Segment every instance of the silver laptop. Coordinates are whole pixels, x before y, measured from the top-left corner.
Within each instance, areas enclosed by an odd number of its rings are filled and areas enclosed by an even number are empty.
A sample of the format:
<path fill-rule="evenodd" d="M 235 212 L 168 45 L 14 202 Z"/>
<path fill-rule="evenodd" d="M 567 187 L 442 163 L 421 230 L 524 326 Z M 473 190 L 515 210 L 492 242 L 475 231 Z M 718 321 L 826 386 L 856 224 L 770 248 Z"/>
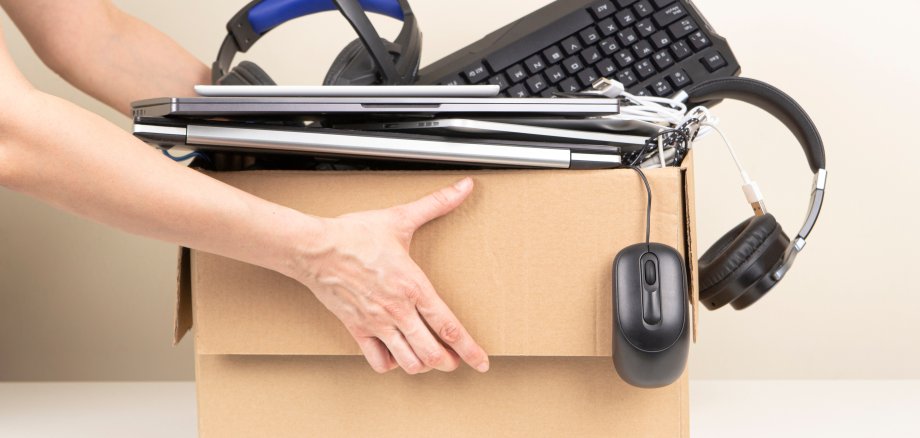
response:
<path fill-rule="evenodd" d="M 596 132 L 581 130 L 552 128 L 522 124 L 458 118 L 437 118 L 427 120 L 410 120 L 336 124 L 335 128 L 381 131 L 417 132 L 438 135 L 521 140 L 560 142 L 576 142 L 620 146 L 625 151 L 643 149 L 650 135 L 633 135 L 609 132 Z"/>
<path fill-rule="evenodd" d="M 134 117 L 152 117 L 175 116 L 200 118 L 217 117 L 255 117 L 343 115 L 355 117 L 372 114 L 426 115 L 449 114 L 489 114 L 493 115 L 526 114 L 569 116 L 592 116 L 618 114 L 619 108 L 617 100 L 605 98 L 493 98 L 410 97 L 175 97 L 144 100 L 132 103 Z"/>
<path fill-rule="evenodd" d="M 201 150 L 303 153 L 309 155 L 455 164 L 478 166 L 573 169 L 600 169 L 621 167 L 620 148 L 612 146 L 454 139 L 398 133 L 365 132 L 311 127 L 279 127 L 238 123 L 200 123 L 167 119 L 140 119 L 135 121 L 134 135 L 149 143 L 162 146 L 185 145 Z"/>

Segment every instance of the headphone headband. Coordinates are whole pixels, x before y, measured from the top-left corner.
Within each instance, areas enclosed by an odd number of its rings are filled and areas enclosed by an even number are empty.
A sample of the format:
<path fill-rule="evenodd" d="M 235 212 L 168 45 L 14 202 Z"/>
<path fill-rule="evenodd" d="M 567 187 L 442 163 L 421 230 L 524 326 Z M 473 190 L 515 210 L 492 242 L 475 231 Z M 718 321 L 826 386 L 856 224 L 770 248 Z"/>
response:
<path fill-rule="evenodd" d="M 803 149 L 811 169 L 815 174 L 808 213 L 805 222 L 796 238 L 792 240 L 783 257 L 772 269 L 771 278 L 778 282 L 789 270 L 797 254 L 804 248 L 807 238 L 817 221 L 823 202 L 827 176 L 825 151 L 822 140 L 815 124 L 801 106 L 788 95 L 775 87 L 757 80 L 737 77 L 729 77 L 711 80 L 692 86 L 678 94 L 677 99 L 692 105 L 704 105 L 716 100 L 729 99 L 743 101 L 766 111 L 782 122 L 795 135 Z"/>
<path fill-rule="evenodd" d="M 704 105 L 715 100 L 730 99 L 742 101 L 763 109 L 782 122 L 795 136 L 803 148 L 813 173 L 817 173 L 819 169 L 826 169 L 825 153 L 821 137 L 815 125 L 809 116 L 799 104 L 788 95 L 775 87 L 764 82 L 752 79 L 737 77 L 725 77 L 704 82 L 689 87 L 685 90 L 688 106 Z"/>
<path fill-rule="evenodd" d="M 235 53 L 248 51 L 258 40 L 272 29 L 290 20 L 310 14 L 338 9 L 352 26 L 375 63 L 385 83 L 402 84 L 411 82 L 417 67 L 421 46 L 420 36 L 414 14 L 406 0 L 254 0 L 234 15 L 227 25 L 228 34 L 221 46 L 217 59 L 212 66 L 212 84 L 216 82 L 230 71 Z M 381 14 L 403 21 L 403 26 L 395 42 L 401 54 L 396 64 L 364 11 Z"/>

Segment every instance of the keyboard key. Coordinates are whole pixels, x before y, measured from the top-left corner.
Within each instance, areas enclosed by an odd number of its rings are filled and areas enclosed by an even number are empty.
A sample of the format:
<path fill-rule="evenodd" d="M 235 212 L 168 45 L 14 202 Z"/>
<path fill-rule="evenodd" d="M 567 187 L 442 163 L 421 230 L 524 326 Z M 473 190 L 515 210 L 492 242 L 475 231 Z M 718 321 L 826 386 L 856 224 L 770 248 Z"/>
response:
<path fill-rule="evenodd" d="M 593 67 L 589 67 L 579 73 L 578 74 L 578 78 L 582 85 L 586 88 L 591 87 L 594 82 L 599 79 L 599 74 Z"/>
<path fill-rule="evenodd" d="M 643 18 L 646 17 L 654 12 L 652 5 L 650 4 L 648 0 L 642 0 L 635 4 L 634 9 L 637 13 L 639 17 Z"/>
<path fill-rule="evenodd" d="M 506 90 L 510 97 L 515 98 L 523 98 L 531 96 L 524 86 L 524 84 L 518 84 Z"/>
<path fill-rule="evenodd" d="M 636 0 L 617 0 L 617 5 L 621 8 L 625 8 L 634 3 L 635 3 Z"/>
<path fill-rule="evenodd" d="M 582 46 L 578 40 L 574 36 L 564 39 L 561 44 L 564 51 L 567 55 L 572 55 L 582 50 Z"/>
<path fill-rule="evenodd" d="M 598 24 L 600 32 L 604 37 L 609 36 L 616 32 L 618 28 L 612 18 L 608 18 L 599 22 Z"/>
<path fill-rule="evenodd" d="M 615 9 L 612 3 L 609 1 L 603 0 L 605 1 L 598 1 L 591 5 L 591 10 L 592 14 L 598 19 L 602 19 L 614 13 Z"/>
<path fill-rule="evenodd" d="M 684 88 L 686 86 L 692 83 L 692 81 L 684 70 L 678 70 L 678 71 L 668 76 L 668 78 L 673 86 L 678 89 Z"/>
<path fill-rule="evenodd" d="M 540 92 L 540 97 L 548 98 L 555 97 L 555 94 L 558 90 L 553 87 L 549 87 Z"/>
<path fill-rule="evenodd" d="M 582 58 L 586 63 L 586 64 L 590 65 L 594 64 L 599 61 L 603 58 L 597 48 L 592 46 L 584 50 L 580 54 Z"/>
<path fill-rule="evenodd" d="M 517 83 L 522 81 L 527 78 L 527 74 L 521 64 L 517 64 L 506 70 L 507 77 L 508 76 L 512 83 Z"/>
<path fill-rule="evenodd" d="M 694 50 L 698 51 L 711 45 L 710 39 L 701 31 L 697 31 L 688 38 L 690 43 Z"/>
<path fill-rule="evenodd" d="M 666 26 L 675 21 L 683 17 L 686 13 L 683 7 L 680 3 L 675 3 L 654 14 L 653 18 L 658 25 L 662 27 Z"/>
<path fill-rule="evenodd" d="M 625 67 L 635 62 L 635 59 L 631 53 L 627 49 L 619 52 L 614 55 L 614 59 L 620 68 Z"/>
<path fill-rule="evenodd" d="M 616 76 L 617 81 L 621 82 L 625 87 L 629 87 L 637 83 L 638 81 L 635 76 L 631 69 L 627 69 L 618 73 Z"/>
<path fill-rule="evenodd" d="M 675 39 L 679 39 L 694 31 L 698 29 L 696 25 L 691 18 L 684 18 L 675 23 L 671 25 L 668 29 L 671 34 Z"/>
<path fill-rule="evenodd" d="M 559 87 L 562 92 L 567 92 L 572 93 L 581 91 L 581 87 L 579 83 L 573 78 L 567 78 L 559 84 Z"/>
<path fill-rule="evenodd" d="M 674 60 L 671 56 L 667 49 L 657 52 L 653 57 L 653 61 L 660 71 L 664 70 L 674 64 Z"/>
<path fill-rule="evenodd" d="M 598 46 L 605 56 L 609 56 L 619 50 L 619 47 L 616 41 L 612 38 L 609 38 L 602 41 Z"/>
<path fill-rule="evenodd" d="M 655 95 L 662 97 L 670 96 L 674 92 L 670 85 L 666 80 L 659 80 L 652 84 L 651 88 Z"/>
<path fill-rule="evenodd" d="M 464 70 L 464 74 L 471 84 L 475 84 L 484 80 L 488 74 L 488 72 L 485 67 L 482 63 L 477 63 L 469 67 Z"/>
<path fill-rule="evenodd" d="M 657 30 L 656 28 L 650 19 L 644 19 L 635 26 L 638 31 L 639 35 L 643 38 L 647 38 Z"/>
<path fill-rule="evenodd" d="M 652 64 L 649 60 L 643 60 L 638 63 L 634 67 L 638 76 L 643 80 L 648 78 L 655 74 L 656 70 Z"/>
<path fill-rule="evenodd" d="M 676 0 L 653 0 L 653 2 L 656 8 L 659 9 L 663 8 L 668 5 L 674 2 Z"/>
<path fill-rule="evenodd" d="M 645 40 L 641 40 L 633 46 L 633 50 L 639 60 L 640 59 L 650 56 L 654 53 L 654 50 L 649 42 Z"/>
<path fill-rule="evenodd" d="M 581 31 L 579 34 L 580 37 L 585 46 L 593 45 L 600 40 L 600 34 L 596 27 L 592 26 Z"/>
<path fill-rule="evenodd" d="M 486 56 L 485 63 L 494 71 L 503 71 L 520 61 L 525 57 L 531 54 L 538 53 L 542 50 L 594 23 L 595 20 L 586 8 L 580 8 L 560 18 L 549 25 L 535 30 L 525 38 L 520 39 Z"/>
<path fill-rule="evenodd" d="M 656 48 L 661 49 L 666 47 L 672 43 L 670 36 L 663 30 L 659 31 L 652 35 L 650 39 L 652 43 Z"/>
<path fill-rule="evenodd" d="M 543 51 L 543 55 L 550 64 L 554 64 L 563 60 L 565 55 L 557 44 L 548 48 Z"/>
<path fill-rule="evenodd" d="M 604 59 L 597 63 L 594 67 L 598 69 L 600 75 L 604 77 L 611 77 L 616 71 L 616 67 L 614 63 L 611 59 Z"/>
<path fill-rule="evenodd" d="M 547 81 L 540 73 L 534 76 L 527 79 L 526 82 L 528 89 L 534 94 L 538 94 L 542 91 L 548 87 Z"/>
<path fill-rule="evenodd" d="M 616 13 L 615 16 L 617 22 L 623 27 L 627 27 L 633 24 L 636 20 L 635 14 L 631 10 L 627 9 Z"/>
<path fill-rule="evenodd" d="M 445 80 L 441 82 L 441 85 L 463 85 L 467 84 L 467 82 L 465 78 L 459 75 L 456 75 L 452 77 Z"/>
<path fill-rule="evenodd" d="M 549 68 L 544 72 L 548 80 L 552 84 L 556 84 L 566 78 L 566 75 L 562 68 L 558 65 L 554 65 Z"/>
<path fill-rule="evenodd" d="M 726 66 L 727 62 L 720 53 L 716 52 L 708 54 L 700 60 L 706 67 L 710 72 L 714 72 Z"/>
<path fill-rule="evenodd" d="M 500 73 L 488 79 L 489 84 L 495 85 L 499 85 L 501 91 L 505 91 L 511 85 L 504 73 Z"/>
<path fill-rule="evenodd" d="M 563 61 L 563 66 L 567 72 L 571 75 L 576 73 L 584 68 L 584 64 L 578 55 L 570 57 Z"/>
<path fill-rule="evenodd" d="M 647 89 L 641 89 L 635 93 L 635 95 L 640 96 L 649 96 L 653 94 Z"/>
<path fill-rule="evenodd" d="M 527 59 L 524 63 L 528 71 L 532 74 L 540 72 L 546 68 L 546 64 L 540 55 L 534 55 Z"/>
<path fill-rule="evenodd" d="M 633 44 L 638 41 L 638 37 L 633 29 L 629 28 L 631 29 L 626 29 L 618 32 L 618 37 L 620 41 L 624 46 L 628 46 Z"/>
<path fill-rule="evenodd" d="M 677 59 L 680 60 L 684 59 L 692 54 L 692 51 L 689 46 L 685 41 L 679 41 L 671 46 L 671 50 Z"/>

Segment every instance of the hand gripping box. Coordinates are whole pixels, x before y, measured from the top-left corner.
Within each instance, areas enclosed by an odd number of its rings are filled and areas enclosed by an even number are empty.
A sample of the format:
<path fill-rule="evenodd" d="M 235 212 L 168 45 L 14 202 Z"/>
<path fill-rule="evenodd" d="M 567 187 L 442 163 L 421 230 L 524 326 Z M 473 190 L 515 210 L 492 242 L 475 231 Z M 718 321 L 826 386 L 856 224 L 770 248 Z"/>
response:
<path fill-rule="evenodd" d="M 626 169 L 593 171 L 508 170 L 380 172 L 257 172 L 217 173 L 212 176 L 264 198 L 314 215 L 329 216 L 405 203 L 471 174 L 476 184 L 474 192 L 458 210 L 419 229 L 410 251 L 445 301 L 491 357 L 491 371 L 482 375 L 464 365 L 453 374 L 435 371 L 410 377 L 397 369 L 381 376 L 372 370 L 341 323 L 301 284 L 274 272 L 202 252 L 181 252 L 175 342 L 194 325 L 200 437 L 215 437 L 686 437 L 689 433 L 687 376 L 668 387 L 653 390 L 632 388 L 617 376 L 611 359 L 612 263 L 619 250 L 645 238 L 646 191 L 636 172 Z M 692 173 L 688 159 L 684 167 L 646 170 L 654 195 L 651 240 L 673 245 L 686 257 L 692 304 L 697 304 Z"/>

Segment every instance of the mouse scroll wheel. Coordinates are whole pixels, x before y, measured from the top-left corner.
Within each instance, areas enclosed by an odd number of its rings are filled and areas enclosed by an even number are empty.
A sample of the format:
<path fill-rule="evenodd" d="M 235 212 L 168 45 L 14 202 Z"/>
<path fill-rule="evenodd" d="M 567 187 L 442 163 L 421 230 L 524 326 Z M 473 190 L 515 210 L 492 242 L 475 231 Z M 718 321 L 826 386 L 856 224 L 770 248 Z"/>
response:
<path fill-rule="evenodd" d="M 644 265 L 645 274 L 644 276 L 645 280 L 648 285 L 654 285 L 657 281 L 657 270 L 655 264 L 652 260 L 647 260 Z"/>

